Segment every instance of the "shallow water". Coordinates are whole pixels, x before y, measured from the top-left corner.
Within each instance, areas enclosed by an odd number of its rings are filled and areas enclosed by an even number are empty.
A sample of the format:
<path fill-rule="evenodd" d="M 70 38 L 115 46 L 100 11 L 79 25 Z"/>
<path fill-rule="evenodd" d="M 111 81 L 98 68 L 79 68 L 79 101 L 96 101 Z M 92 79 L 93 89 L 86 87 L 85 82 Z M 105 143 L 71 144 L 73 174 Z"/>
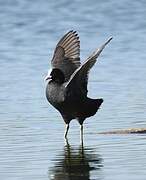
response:
<path fill-rule="evenodd" d="M 23 0 L 19 1 L 1 0 L 0 5 L 0 91 L 0 179 L 5 180 L 21 180 L 74 179 L 84 179 L 115 180 L 119 179 L 138 180 L 146 180 L 146 150 L 145 135 L 99 135 L 98 132 L 138 127 L 145 127 L 146 123 L 146 72 L 146 20 L 145 22 L 146 13 L 145 8 L 146 4 L 144 0 L 96 1 L 77 0 L 69 3 L 67 0 L 53 1 L 33 1 Z M 45 96 L 45 84 L 43 79 L 47 72 L 53 52 L 54 47 L 61 36 L 70 29 L 74 29 L 78 31 L 81 39 L 81 59 L 84 60 L 89 54 L 109 37 L 113 35 L 113 40 L 105 49 L 99 58 L 99 62 L 95 65 L 90 74 L 89 83 L 89 97 L 101 97 L 105 100 L 98 113 L 85 121 L 84 130 L 84 144 L 80 144 L 79 129 L 79 124 L 75 121 L 71 121 L 71 128 L 69 132 L 68 142 L 64 142 L 63 136 L 64 132 L 64 124 L 58 112 L 47 103 Z"/>

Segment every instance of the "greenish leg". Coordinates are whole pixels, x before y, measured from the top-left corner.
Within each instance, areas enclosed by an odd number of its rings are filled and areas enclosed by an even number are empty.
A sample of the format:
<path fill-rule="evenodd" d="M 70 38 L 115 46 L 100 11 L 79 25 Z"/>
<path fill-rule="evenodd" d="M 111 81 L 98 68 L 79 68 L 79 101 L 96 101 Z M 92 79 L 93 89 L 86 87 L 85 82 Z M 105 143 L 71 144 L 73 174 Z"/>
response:
<path fill-rule="evenodd" d="M 67 136 L 69 128 L 69 124 L 66 124 L 66 128 L 64 137 L 65 137 L 66 140 Z"/>
<path fill-rule="evenodd" d="M 80 135 L 81 143 L 83 143 L 83 125 L 84 124 L 80 125 Z"/>

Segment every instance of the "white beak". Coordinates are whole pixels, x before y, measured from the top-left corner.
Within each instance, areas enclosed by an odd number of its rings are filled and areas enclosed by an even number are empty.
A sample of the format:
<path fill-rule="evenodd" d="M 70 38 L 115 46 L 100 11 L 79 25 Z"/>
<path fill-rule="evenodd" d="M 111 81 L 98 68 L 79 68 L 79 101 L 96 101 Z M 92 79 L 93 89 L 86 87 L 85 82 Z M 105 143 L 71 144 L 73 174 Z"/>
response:
<path fill-rule="evenodd" d="M 50 80 L 52 78 L 50 74 L 51 74 L 52 70 L 53 69 L 49 69 L 47 76 L 45 77 L 45 81 Z"/>
<path fill-rule="evenodd" d="M 52 79 L 50 78 L 52 77 L 47 75 L 45 78 L 45 81 Z"/>

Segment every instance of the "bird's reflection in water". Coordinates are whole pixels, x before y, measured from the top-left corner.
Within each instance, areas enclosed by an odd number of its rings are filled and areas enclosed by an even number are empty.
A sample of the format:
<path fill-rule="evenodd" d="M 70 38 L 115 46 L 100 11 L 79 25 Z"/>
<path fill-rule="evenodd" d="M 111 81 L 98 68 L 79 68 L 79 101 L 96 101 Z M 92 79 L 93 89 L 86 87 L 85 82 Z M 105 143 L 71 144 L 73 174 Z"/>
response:
<path fill-rule="evenodd" d="M 49 179 L 54 180 L 90 180 L 90 172 L 94 170 L 97 171 L 96 174 L 98 177 L 98 174 L 103 165 L 102 164 L 102 159 L 96 152 L 94 148 L 85 148 L 82 143 L 79 147 L 75 147 L 71 146 L 67 141 L 67 143 L 64 148 L 64 150 L 59 156 L 54 159 L 55 163 L 54 167 L 52 167 L 49 171 Z M 100 177 L 96 178 L 99 179 L 100 179 Z"/>

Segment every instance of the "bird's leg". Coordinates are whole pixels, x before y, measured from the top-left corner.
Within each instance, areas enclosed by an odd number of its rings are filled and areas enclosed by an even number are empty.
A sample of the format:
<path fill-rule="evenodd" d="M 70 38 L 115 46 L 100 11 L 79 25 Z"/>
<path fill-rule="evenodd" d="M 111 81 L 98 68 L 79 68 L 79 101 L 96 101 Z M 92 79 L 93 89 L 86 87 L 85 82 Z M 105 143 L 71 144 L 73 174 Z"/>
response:
<path fill-rule="evenodd" d="M 69 128 L 69 124 L 66 124 L 66 128 L 64 136 L 66 140 L 67 137 L 67 135 Z"/>
<path fill-rule="evenodd" d="M 67 147 L 71 146 L 70 145 L 68 141 L 68 138 L 66 136 L 65 141 L 65 146 Z"/>
<path fill-rule="evenodd" d="M 80 136 L 81 142 L 83 145 L 83 124 L 81 124 L 80 127 Z"/>

